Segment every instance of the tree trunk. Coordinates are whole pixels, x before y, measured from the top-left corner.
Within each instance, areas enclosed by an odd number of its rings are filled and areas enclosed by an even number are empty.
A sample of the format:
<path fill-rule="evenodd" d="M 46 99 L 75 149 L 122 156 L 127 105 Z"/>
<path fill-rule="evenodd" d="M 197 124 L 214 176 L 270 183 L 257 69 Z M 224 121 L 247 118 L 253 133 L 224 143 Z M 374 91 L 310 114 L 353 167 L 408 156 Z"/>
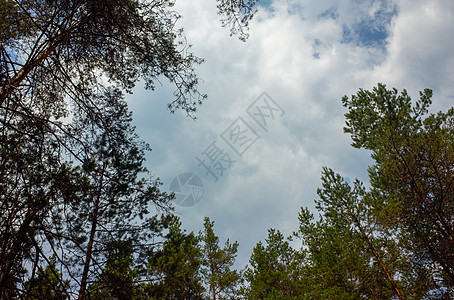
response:
<path fill-rule="evenodd" d="M 373 245 L 371 241 L 365 232 L 358 219 L 354 216 L 353 215 L 354 221 L 364 239 L 365 240 L 376 259 L 386 276 L 388 281 L 391 285 L 394 291 L 400 300 L 404 300 L 404 297 L 400 291 L 397 285 L 386 266 L 381 258 L 379 254 Z"/>
<path fill-rule="evenodd" d="M 85 295 L 88 276 L 91 260 L 94 242 L 95 235 L 97 230 L 97 226 L 99 207 L 99 197 L 95 204 L 95 209 L 92 222 L 92 226 L 91 228 L 89 241 L 87 247 L 86 257 L 85 259 L 83 272 L 81 282 L 79 293 L 78 300 L 82 300 L 85 299 Z"/>
<path fill-rule="evenodd" d="M 99 209 L 101 194 L 102 194 L 103 180 L 104 169 L 103 168 L 99 185 L 98 195 L 96 195 L 95 206 L 94 208 L 92 221 L 89 240 L 87 245 L 87 249 L 82 276 L 81 280 L 79 293 L 78 300 L 82 300 L 86 299 L 86 292 L 87 282 L 93 250 L 95 236 L 97 229 L 98 222 L 99 216 Z"/>
<path fill-rule="evenodd" d="M 0 88 L 0 106 L 2 106 L 4 101 L 11 92 L 18 87 L 21 83 L 35 67 L 39 65 L 43 61 L 65 40 L 66 40 L 71 32 L 72 31 L 80 26 L 83 22 L 78 22 L 70 27 L 59 35 L 52 41 L 49 41 L 49 45 L 35 57 L 29 60 L 10 81 Z"/>

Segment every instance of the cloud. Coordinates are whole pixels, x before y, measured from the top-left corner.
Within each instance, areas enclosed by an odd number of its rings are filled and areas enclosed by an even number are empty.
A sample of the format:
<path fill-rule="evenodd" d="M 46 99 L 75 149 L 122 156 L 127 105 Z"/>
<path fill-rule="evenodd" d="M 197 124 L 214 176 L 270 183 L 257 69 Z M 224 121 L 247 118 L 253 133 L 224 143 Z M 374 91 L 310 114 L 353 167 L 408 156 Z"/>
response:
<path fill-rule="evenodd" d="M 203 80 L 201 87 L 210 97 L 200 108 L 195 122 L 181 113 L 170 115 L 164 107 L 172 98 L 172 86 L 165 83 L 151 94 L 139 91 L 129 98 L 138 132 L 154 149 L 147 162 L 150 169 L 162 178 L 166 189 L 174 176 L 184 172 L 193 172 L 202 178 L 205 188 L 204 197 L 196 207 L 178 209 L 186 229 L 198 231 L 202 229 L 203 217 L 208 216 L 216 222 L 215 229 L 222 239 L 239 240 L 238 266 L 242 267 L 247 263 L 253 245 L 266 237 L 268 227 L 279 228 L 287 235 L 297 228 L 297 213 L 301 206 L 313 207 L 322 167 L 327 165 L 347 178 L 367 180 L 366 168 L 371 162 L 368 152 L 351 148 L 349 136 L 342 132 L 345 111 L 340 100 L 343 95 L 353 94 L 360 88 L 370 89 L 379 82 L 387 83 L 388 87 L 407 88 L 411 95 L 417 96 L 417 91 L 429 86 L 435 90 L 434 107 L 445 110 L 451 106 L 454 89 L 452 85 L 454 64 L 453 3 L 449 0 L 415 1 L 359 1 L 355 0 L 305 1 L 270 1 L 260 9 L 250 25 L 250 39 L 244 43 L 229 35 L 229 30 L 220 26 L 214 0 L 177 1 L 175 8 L 184 17 L 178 25 L 183 27 L 196 55 L 205 58 L 205 63 L 196 69 Z M 236 156 L 220 136 L 240 116 L 261 136 L 242 156 Z M 196 158 L 213 142 L 229 152 L 236 161 L 217 182 L 200 167 Z M 286 113 L 271 123 L 267 132 L 260 128 L 246 111 L 250 104 L 265 91 Z"/>
<path fill-rule="evenodd" d="M 450 1 L 400 1 L 400 13 L 393 23 L 388 49 L 389 53 L 385 62 L 375 70 L 373 78 L 402 88 L 406 87 L 414 97 L 418 96 L 417 91 L 427 88 L 433 89 L 435 93 L 434 108 L 438 110 L 452 106 L 452 101 L 447 97 L 453 93 L 452 83 L 454 79 L 453 67 L 454 63 L 454 55 L 452 50 L 454 46 L 454 14 L 454 3 Z"/>

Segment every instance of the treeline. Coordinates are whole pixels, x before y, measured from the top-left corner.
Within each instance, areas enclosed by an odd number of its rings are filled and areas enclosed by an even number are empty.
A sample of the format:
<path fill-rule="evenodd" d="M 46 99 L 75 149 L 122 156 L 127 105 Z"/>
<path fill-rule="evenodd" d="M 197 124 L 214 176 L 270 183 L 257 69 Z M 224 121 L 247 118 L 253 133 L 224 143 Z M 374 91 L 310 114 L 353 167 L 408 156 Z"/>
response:
<path fill-rule="evenodd" d="M 33 219 L 33 231 L 15 233 L 14 239 L 22 239 L 22 246 L 2 280 L 2 297 L 6 299 L 71 299 L 75 294 L 81 299 L 452 299 L 454 295 L 453 214 L 454 172 L 454 108 L 445 113 L 427 114 L 432 92 L 426 89 L 414 105 L 404 89 L 401 94 L 380 84 L 371 91 L 360 90 L 357 94 L 342 100 L 347 110 L 345 132 L 351 134 L 354 147 L 370 149 L 375 162 L 369 169 L 369 189 L 357 180 L 350 184 L 328 167 L 323 169 L 321 186 L 316 203 L 316 216 L 304 207 L 299 214 L 299 228 L 288 238 L 275 229 L 269 229 L 268 238 L 254 247 L 248 266 L 239 271 L 233 268 L 239 243 L 227 241 L 222 246 L 214 231 L 214 222 L 205 217 L 203 229 L 198 233 L 184 231 L 178 218 L 167 211 L 144 218 L 147 199 L 144 194 L 134 195 L 139 189 L 129 181 L 119 186 L 120 178 L 130 173 L 122 169 L 128 160 L 122 156 L 113 160 L 106 160 L 104 151 L 103 174 L 92 175 L 84 164 L 71 169 L 61 165 L 54 180 L 64 187 L 58 192 L 62 202 Z M 27 176 L 52 176 L 35 171 L 29 166 Z M 13 206 L 34 198 L 17 197 Z M 296 249 L 290 246 L 296 239 L 302 245 Z M 154 200 L 160 195 L 153 185 Z M 47 200 L 37 197 L 35 205 Z M 108 147 L 107 154 L 119 148 Z M 4 246 L 8 235 L 1 235 Z M 90 160 L 95 166 L 101 160 Z M 102 183 L 97 176 L 105 176 Z M 128 165 L 127 171 L 136 169 Z"/>
<path fill-rule="evenodd" d="M 142 257 L 134 256 L 134 245 L 127 241 L 114 241 L 105 246 L 106 254 L 102 267 L 88 279 L 84 299 L 205 299 L 211 297 L 217 299 L 237 299 L 240 293 L 241 272 L 231 269 L 235 258 L 238 244 L 227 241 L 222 248 L 219 244 L 219 238 L 214 234 L 213 227 L 214 223 L 205 218 L 203 231 L 198 234 L 188 233 L 181 229 L 181 223 L 176 216 L 167 216 L 163 221 L 165 232 L 162 241 L 149 247 Z M 35 276 L 24 282 L 21 288 L 17 287 L 4 291 L 3 297 L 11 299 L 74 299 L 72 290 L 75 278 L 66 278 L 62 271 L 61 264 L 56 257 L 52 256 L 46 266 L 39 265 L 34 272 Z"/>

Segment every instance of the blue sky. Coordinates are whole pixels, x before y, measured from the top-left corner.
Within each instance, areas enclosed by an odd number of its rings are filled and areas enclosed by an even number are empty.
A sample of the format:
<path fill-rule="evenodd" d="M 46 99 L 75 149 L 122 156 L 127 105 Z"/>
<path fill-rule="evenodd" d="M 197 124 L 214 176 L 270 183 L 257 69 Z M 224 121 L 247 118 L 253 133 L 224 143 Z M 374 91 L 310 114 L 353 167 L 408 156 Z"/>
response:
<path fill-rule="evenodd" d="M 301 206 L 313 208 L 322 167 L 327 165 L 351 180 L 358 178 L 367 182 L 367 167 L 371 162 L 368 152 L 351 148 L 349 136 L 342 132 L 345 111 L 341 104 L 341 96 L 354 94 L 359 88 L 370 89 L 380 82 L 399 89 L 406 88 L 412 97 L 417 98 L 419 90 L 430 88 L 434 90 L 433 111 L 451 108 L 454 98 L 454 2 L 450 0 L 420 0 L 373 1 L 343 0 L 311 1 L 305 0 L 267 1 L 250 24 L 250 39 L 245 43 L 229 36 L 227 29 L 221 27 L 216 12 L 216 3 L 212 0 L 178 1 L 174 7 L 183 17 L 177 25 L 183 27 L 193 52 L 206 61 L 196 69 L 202 81 L 200 89 L 210 97 L 199 109 L 196 122 L 186 116 L 182 111 L 171 115 L 166 109 L 166 104 L 172 101 L 173 87 L 164 80 L 162 86 L 151 92 L 138 87 L 128 98 L 138 133 L 153 149 L 146 162 L 147 167 L 163 181 L 163 189 L 168 189 L 174 177 L 182 173 L 189 172 L 198 175 L 204 184 L 204 196 L 196 205 L 189 207 L 176 207 L 186 229 L 200 231 L 205 215 L 215 221 L 215 230 L 222 240 L 229 238 L 240 243 L 237 267 L 245 267 L 253 246 L 265 238 L 270 227 L 277 228 L 287 235 L 298 228 L 297 214 Z M 232 164 L 216 179 L 199 164 L 202 157 L 208 158 L 207 152 Z M 254 102 L 264 91 L 268 95 L 267 102 L 260 102 L 263 114 L 275 113 L 264 128 L 253 117 Z M 237 138 L 238 153 L 225 141 L 230 137 Z M 234 135 L 247 130 L 249 135 Z"/>

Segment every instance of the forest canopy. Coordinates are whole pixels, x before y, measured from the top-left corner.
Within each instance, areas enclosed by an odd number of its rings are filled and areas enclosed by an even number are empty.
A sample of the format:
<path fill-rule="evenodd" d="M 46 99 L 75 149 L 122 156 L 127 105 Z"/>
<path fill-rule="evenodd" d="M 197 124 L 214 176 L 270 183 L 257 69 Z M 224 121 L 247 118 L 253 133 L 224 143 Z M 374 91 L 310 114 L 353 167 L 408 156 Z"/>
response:
<path fill-rule="evenodd" d="M 351 136 L 353 147 L 369 150 L 374 162 L 368 169 L 369 182 L 364 184 L 358 180 L 350 183 L 330 168 L 323 168 L 315 213 L 303 207 L 298 215 L 299 226 L 289 238 L 276 229 L 269 229 L 267 239 L 253 248 L 248 265 L 241 269 L 234 268 L 239 244 L 228 239 L 222 244 L 214 229 L 215 222 L 206 217 L 200 232 L 185 232 L 179 218 L 173 214 L 172 196 L 160 190 L 160 183 L 144 166 L 145 155 L 151 148 L 136 134 L 125 97 L 140 79 L 150 91 L 164 77 L 175 86 L 174 97 L 168 105 L 170 112 L 181 110 L 192 117 L 207 96 L 198 89 L 199 79 L 193 68 L 204 60 L 191 53 L 182 30 L 176 27 L 180 15 L 173 8 L 173 1 L 135 0 L 0 0 L 0 299 L 378 299 L 454 299 L 454 293 L 454 143 L 454 109 L 429 115 L 432 91 L 426 88 L 414 102 L 405 90 L 389 89 L 383 84 L 342 98 L 346 121 L 344 132 Z M 247 26 L 255 11 L 256 0 L 216 0 L 221 23 L 242 40 L 248 39 Z"/>

